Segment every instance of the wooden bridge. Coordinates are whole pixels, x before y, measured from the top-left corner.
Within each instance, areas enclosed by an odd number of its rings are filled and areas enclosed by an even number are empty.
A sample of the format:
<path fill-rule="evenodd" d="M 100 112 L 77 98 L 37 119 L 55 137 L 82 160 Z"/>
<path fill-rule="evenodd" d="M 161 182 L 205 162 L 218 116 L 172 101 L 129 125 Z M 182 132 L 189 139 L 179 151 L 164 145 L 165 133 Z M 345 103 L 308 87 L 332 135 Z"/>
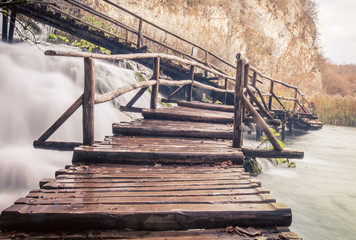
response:
<path fill-rule="evenodd" d="M 74 0 L 64 0 L 78 16 L 81 11 L 85 11 L 118 26 L 125 32 L 124 39 L 107 30 L 92 25 L 60 9 L 59 5 L 38 2 L 26 5 L 9 5 L 10 11 L 4 12 L 4 19 L 10 16 L 12 24 L 16 15 L 20 13 L 70 33 L 121 54 L 111 55 L 47 51 L 46 55 L 83 58 L 85 71 L 84 92 L 54 124 L 33 143 L 35 147 L 73 150 L 73 164 L 56 172 L 56 178 L 41 180 L 39 190 L 34 190 L 1 213 L 0 228 L 4 236 L 31 236 L 36 238 L 81 237 L 119 238 L 176 239 L 188 238 L 221 239 L 253 239 L 257 236 L 278 239 L 300 239 L 297 235 L 289 232 L 288 227 L 291 223 L 291 209 L 277 202 L 260 183 L 245 173 L 242 167 L 245 158 L 264 157 L 303 158 L 302 152 L 283 149 L 271 129 L 281 127 L 283 137 L 287 126 L 291 131 L 299 124 L 305 124 L 304 128 L 318 128 L 322 125 L 317 122 L 308 102 L 298 88 L 267 77 L 256 70 L 242 55 L 237 54 L 235 66 L 223 60 L 208 51 L 165 30 L 143 19 L 110 1 L 104 1 L 138 19 L 138 31 Z M 110 61 L 130 59 L 152 67 L 154 73 L 152 79 L 116 89 L 101 95 L 95 93 L 95 58 Z M 99 142 L 94 140 L 94 105 L 111 101 L 130 91 L 138 92 L 122 110 L 142 112 L 143 118 L 129 123 L 113 123 L 113 135 Z M 81 105 L 83 109 L 83 143 L 71 143 L 47 141 L 50 137 Z M 155 40 L 143 32 L 144 23 L 158 28 L 190 45 L 190 54 Z M 258 139 L 264 132 L 274 149 L 257 149 L 243 146 L 243 125 L 254 128 Z M 158 108 L 158 91 L 163 85 L 177 88 L 163 100 L 173 102 L 178 106 L 167 108 Z M 225 104 L 203 103 L 192 92 L 197 88 L 216 92 L 214 103 L 219 99 Z M 150 110 L 134 108 L 135 103 L 150 86 L 151 90 Z M 279 87 L 292 91 L 293 97 L 275 95 Z M 173 99 L 186 88 L 186 100 Z M 162 68 L 165 74 L 172 76 L 176 80 L 167 80 L 160 78 Z M 148 42 L 158 45 L 162 53 L 150 53 L 154 48 Z M 212 79 L 222 82 L 223 86 L 207 84 Z M 136 36 L 136 41 L 130 40 L 130 34 Z M 171 51 L 175 55 L 164 53 L 163 49 Z M 201 62 L 199 54 L 203 54 L 205 60 Z M 230 95 L 233 105 L 228 105 Z"/>

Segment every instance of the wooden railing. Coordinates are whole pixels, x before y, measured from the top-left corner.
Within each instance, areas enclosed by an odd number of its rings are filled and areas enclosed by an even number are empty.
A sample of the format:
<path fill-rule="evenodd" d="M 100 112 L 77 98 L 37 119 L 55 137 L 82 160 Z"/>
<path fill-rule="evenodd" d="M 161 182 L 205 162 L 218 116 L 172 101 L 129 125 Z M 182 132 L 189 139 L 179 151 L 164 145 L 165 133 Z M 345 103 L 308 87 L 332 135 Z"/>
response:
<path fill-rule="evenodd" d="M 280 145 L 268 126 L 260 115 L 254 108 L 244 94 L 248 88 L 247 84 L 249 64 L 238 53 L 237 64 L 237 69 L 235 78 L 229 76 L 207 67 L 197 62 L 180 58 L 179 57 L 165 54 L 153 53 L 132 54 L 118 55 L 107 55 L 84 53 L 77 53 L 54 51 L 46 51 L 45 55 L 58 56 L 79 57 L 84 58 L 84 67 L 85 71 L 84 78 L 84 92 L 60 118 L 34 143 L 35 146 L 48 147 L 53 144 L 59 147 L 60 143 L 47 142 L 48 138 L 82 105 L 83 107 L 83 145 L 94 145 L 94 105 L 110 101 L 128 92 L 138 88 L 145 89 L 150 86 L 152 86 L 150 107 L 153 109 L 157 108 L 158 90 L 160 85 L 181 86 L 188 85 L 190 90 L 194 86 L 220 92 L 232 92 L 231 90 L 216 88 L 200 83 L 194 81 L 194 74 L 191 74 L 191 80 L 173 81 L 159 79 L 160 59 L 168 59 L 177 61 L 183 64 L 189 65 L 192 72 L 197 68 L 216 75 L 220 77 L 236 81 L 234 95 L 235 95 L 234 108 L 234 130 L 233 147 L 238 148 L 242 148 L 243 143 L 242 132 L 242 124 L 245 107 L 253 117 L 256 123 L 261 127 L 272 144 L 275 150 L 280 151 L 284 151 Z M 98 96 L 95 95 L 95 76 L 94 59 L 112 60 L 133 59 L 138 59 L 141 58 L 152 58 L 154 63 L 153 70 L 153 76 L 151 80 L 130 85 L 119 88 Z M 139 91 L 130 103 L 137 100 L 144 91 Z M 189 95 L 190 95 L 188 100 L 192 100 L 192 90 Z"/>
<path fill-rule="evenodd" d="M 226 103 L 229 82 L 231 90 L 234 83 L 230 76 L 234 76 L 236 71 L 236 64 L 232 64 L 208 50 L 161 27 L 124 8 L 111 0 L 101 0 L 101 3 L 105 3 L 108 7 L 115 8 L 122 15 L 131 19 L 126 22 L 111 17 L 100 12 L 77 0 L 63 0 L 57 1 L 49 0 L 44 2 L 36 2 L 36 4 L 49 8 L 53 11 L 53 15 L 57 14 L 61 14 L 63 18 L 69 17 L 71 19 L 92 29 L 96 29 L 101 34 L 106 34 L 107 36 L 133 46 L 139 49 L 146 45 L 150 45 L 148 51 L 164 53 L 173 53 L 173 55 L 199 63 L 210 69 L 214 69 L 216 72 L 208 71 L 201 68 L 207 78 L 209 72 L 214 77 L 220 76 L 215 72 L 223 73 L 224 85 L 225 89 L 223 103 Z M 304 114 L 312 115 L 309 103 L 299 89 L 293 86 L 266 76 L 258 71 L 255 67 L 248 65 L 246 76 L 247 95 L 257 104 L 260 110 L 270 119 L 272 119 L 273 112 L 273 102 L 277 102 L 280 108 L 285 111 L 289 111 L 294 113 L 300 108 Z M 95 17 L 106 23 L 102 26 L 94 25 L 80 19 L 79 15 L 83 16 L 88 14 Z M 275 89 L 276 85 L 281 85 L 294 92 L 293 97 L 277 96 Z M 268 91 L 263 91 L 257 84 L 267 84 L 269 81 L 270 87 Z M 161 32 L 166 35 L 164 39 L 157 38 L 151 32 Z M 294 103 L 291 109 L 284 105 L 282 101 L 289 101 Z M 65 3 L 66 11 L 60 9 L 58 6 Z M 190 68 L 189 75 L 194 74 L 195 70 Z M 111 26 L 111 31 L 107 30 L 103 26 Z M 168 42 L 174 42 L 173 46 Z M 175 92 L 170 98 L 174 97 Z M 254 98 L 258 97 L 259 101 Z M 171 40 L 167 41 L 168 37 Z"/>

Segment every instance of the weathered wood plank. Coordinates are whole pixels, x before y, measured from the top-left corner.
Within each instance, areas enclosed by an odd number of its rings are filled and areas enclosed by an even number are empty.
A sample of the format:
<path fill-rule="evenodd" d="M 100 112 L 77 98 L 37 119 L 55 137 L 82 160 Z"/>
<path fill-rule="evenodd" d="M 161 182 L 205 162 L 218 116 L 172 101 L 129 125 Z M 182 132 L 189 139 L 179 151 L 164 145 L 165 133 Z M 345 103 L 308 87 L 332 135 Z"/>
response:
<path fill-rule="evenodd" d="M 80 239 L 84 238 L 93 239 L 125 239 L 136 240 L 140 239 L 149 240 L 185 240 L 189 239 L 202 240 L 247 240 L 266 239 L 302 240 L 297 234 L 290 232 L 288 228 L 283 228 L 279 227 L 275 228 L 269 227 L 271 228 L 247 228 L 246 230 L 261 232 L 259 236 L 254 236 L 250 237 L 246 236 L 241 236 L 236 233 L 227 233 L 226 228 L 216 229 L 189 230 L 171 231 L 141 231 L 125 230 L 121 231 L 117 230 L 88 231 L 74 232 L 73 231 L 56 233 L 27 233 L 21 232 L 3 233 L 0 237 L 4 236 L 5 239 L 12 239 L 15 237 L 37 239 Z"/>
<path fill-rule="evenodd" d="M 234 114 L 230 112 L 212 110 L 202 109 L 198 111 L 194 108 L 186 107 L 173 107 L 169 108 L 164 108 L 153 110 L 148 110 L 146 109 L 142 111 L 142 115 L 143 115 L 145 119 L 150 119 L 171 120 L 182 121 L 203 122 L 213 123 L 228 124 L 232 124 L 233 120 Z M 271 120 L 266 118 L 266 123 L 276 126 L 280 126 L 280 120 L 276 119 Z M 245 118 L 242 120 L 246 123 L 255 123 L 254 118 Z"/>
<path fill-rule="evenodd" d="M 245 226 L 289 226 L 291 223 L 291 210 L 283 204 L 273 203 L 267 203 L 263 204 L 181 204 L 117 205 L 113 204 L 103 205 L 83 205 L 79 204 L 61 205 L 25 205 L 19 204 L 11 206 L 3 211 L 0 220 L 2 231 L 23 230 L 29 230 L 34 231 L 39 230 L 44 231 L 65 230 L 74 229 L 78 230 L 83 229 L 126 229 L 124 228 L 147 230 L 166 230 L 195 229 L 224 227 L 232 225 Z"/>
<path fill-rule="evenodd" d="M 179 100 L 181 101 L 178 101 L 178 106 L 185 107 L 194 108 L 211 110 L 229 112 L 233 112 L 234 110 L 234 106 L 230 105 L 215 104 L 211 103 L 206 103 L 194 101 L 190 102 L 186 101 Z"/>
<path fill-rule="evenodd" d="M 242 164 L 244 156 L 240 150 L 234 149 L 229 146 L 228 142 L 216 141 L 201 139 L 156 138 L 144 137 L 136 138 L 129 138 L 113 137 L 108 139 L 100 144 L 95 144 L 91 146 L 82 146 L 75 148 L 73 156 L 73 163 L 107 163 L 148 162 L 158 162 L 182 164 L 212 164 L 219 162 L 230 161 L 235 164 Z"/>
<path fill-rule="evenodd" d="M 118 134 L 136 136 L 160 136 L 183 137 L 192 137 L 209 138 L 228 139 L 232 139 L 233 134 L 231 125 L 194 122 L 189 123 L 182 121 L 167 121 L 148 119 L 143 120 L 139 120 L 131 123 L 113 123 L 113 133 Z"/>
<path fill-rule="evenodd" d="M 176 197 L 199 196 L 231 196 L 248 195 L 269 194 L 269 191 L 267 189 L 260 187 L 253 188 L 227 189 L 210 189 L 195 191 L 197 190 L 173 191 L 133 191 L 129 192 L 117 191 L 105 191 L 108 190 L 104 188 L 102 192 L 98 191 L 94 194 L 90 192 L 86 192 L 81 189 L 74 189 L 69 192 L 56 192 L 52 190 L 42 189 L 37 190 L 33 190 L 25 197 L 34 198 L 43 198 L 47 199 L 64 198 L 95 198 L 118 197 Z"/>
<path fill-rule="evenodd" d="M 137 197 L 129 197 L 125 196 L 121 197 L 97 197 L 87 198 L 83 197 L 79 198 L 57 198 L 55 197 L 51 199 L 47 197 L 43 198 L 21 198 L 16 201 L 15 204 L 42 205 L 56 205 L 79 204 L 125 204 L 129 205 L 134 204 L 224 204 L 247 203 L 268 203 L 275 202 L 275 199 L 269 194 L 263 194 L 259 195 L 247 195 L 225 196 L 178 196 L 152 197 L 154 196 L 145 197 L 141 196 Z"/>

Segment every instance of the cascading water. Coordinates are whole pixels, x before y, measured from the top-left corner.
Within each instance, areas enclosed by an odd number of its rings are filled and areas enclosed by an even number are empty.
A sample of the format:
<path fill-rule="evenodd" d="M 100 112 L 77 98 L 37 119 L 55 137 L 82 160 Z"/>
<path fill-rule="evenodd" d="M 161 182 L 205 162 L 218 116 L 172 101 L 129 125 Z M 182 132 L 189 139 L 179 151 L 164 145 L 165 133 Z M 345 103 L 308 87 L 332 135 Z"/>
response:
<path fill-rule="evenodd" d="M 46 56 L 35 46 L 24 44 L 11 45 L 0 43 L 0 97 L 1 121 L 0 130 L 1 134 L 0 143 L 0 210 L 11 205 L 16 199 L 27 194 L 30 189 L 37 188 L 40 179 L 48 177 L 54 177 L 55 170 L 62 168 L 67 164 L 71 163 L 72 152 L 61 152 L 36 149 L 32 148 L 32 142 L 44 133 L 83 92 L 84 64 L 82 58 L 52 57 Z M 98 92 L 109 91 L 115 88 L 137 82 L 135 71 L 121 68 L 112 64 L 96 60 L 96 79 Z M 95 140 L 103 140 L 104 136 L 113 134 L 111 127 L 113 122 L 126 121 L 136 117 L 135 115 L 128 115 L 116 110 L 110 102 L 95 106 Z M 81 108 L 49 139 L 63 141 L 82 141 Z M 135 106 L 149 108 L 149 96 L 146 92 L 137 102 Z M 126 104 L 136 93 L 131 91 L 116 100 L 118 104 Z M 43 49 L 48 48 L 54 48 L 54 46 L 39 46 Z M 152 74 L 146 70 L 146 75 Z"/>

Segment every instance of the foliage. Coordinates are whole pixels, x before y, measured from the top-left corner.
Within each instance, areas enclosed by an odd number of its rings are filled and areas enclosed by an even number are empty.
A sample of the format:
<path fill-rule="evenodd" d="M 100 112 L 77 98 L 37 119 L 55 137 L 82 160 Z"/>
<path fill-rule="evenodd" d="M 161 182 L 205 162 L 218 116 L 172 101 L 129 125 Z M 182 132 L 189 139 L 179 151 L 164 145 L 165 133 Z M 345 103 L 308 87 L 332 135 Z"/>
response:
<path fill-rule="evenodd" d="M 290 162 L 288 158 L 275 158 L 274 160 L 278 166 L 279 165 L 280 165 L 288 167 L 296 167 L 296 165 L 294 162 Z M 260 139 L 262 140 L 260 145 L 257 147 L 262 147 L 266 149 L 273 149 L 273 147 L 271 143 L 266 136 L 264 136 Z M 275 129 L 271 129 L 272 133 L 274 134 L 282 148 L 285 148 L 285 146 L 283 142 L 279 139 L 277 138 L 281 136 L 280 135 Z"/>
<path fill-rule="evenodd" d="M 251 176 L 256 176 L 262 173 L 262 168 L 258 163 L 256 159 L 257 158 L 246 158 L 245 157 L 243 166 L 246 172 L 249 172 Z"/>
<path fill-rule="evenodd" d="M 332 95 L 334 96 L 328 95 L 318 94 L 313 96 L 311 100 L 315 106 L 315 110 L 320 120 L 324 123 L 328 124 L 345 126 L 349 126 L 356 127 L 356 97 L 349 96 L 345 97 L 342 97 L 338 95 Z"/>

